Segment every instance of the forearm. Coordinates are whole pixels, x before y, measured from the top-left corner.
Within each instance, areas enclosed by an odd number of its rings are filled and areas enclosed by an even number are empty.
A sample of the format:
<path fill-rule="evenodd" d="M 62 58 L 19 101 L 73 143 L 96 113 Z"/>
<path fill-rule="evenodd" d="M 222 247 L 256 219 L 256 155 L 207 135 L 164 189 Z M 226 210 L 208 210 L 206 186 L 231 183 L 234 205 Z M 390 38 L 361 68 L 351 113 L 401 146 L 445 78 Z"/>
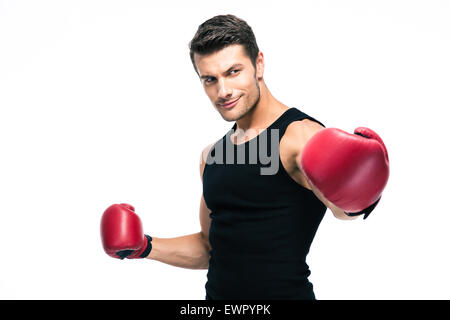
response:
<path fill-rule="evenodd" d="M 152 237 L 152 249 L 148 257 L 146 258 L 159 261 L 173 266 L 191 269 L 207 269 L 209 264 L 209 244 L 204 238 L 201 232 L 194 234 L 172 238 L 158 238 Z"/>

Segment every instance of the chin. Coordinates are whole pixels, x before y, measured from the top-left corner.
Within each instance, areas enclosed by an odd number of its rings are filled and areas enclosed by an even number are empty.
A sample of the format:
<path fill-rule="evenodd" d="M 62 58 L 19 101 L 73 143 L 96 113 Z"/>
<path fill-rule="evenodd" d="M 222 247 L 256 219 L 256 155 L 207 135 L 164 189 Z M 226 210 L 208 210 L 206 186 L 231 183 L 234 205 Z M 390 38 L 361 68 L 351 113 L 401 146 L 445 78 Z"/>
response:
<path fill-rule="evenodd" d="M 235 121 L 239 119 L 239 117 L 236 117 L 232 115 L 228 114 L 221 113 L 222 118 L 226 121 L 229 122 Z"/>
<path fill-rule="evenodd" d="M 241 110 L 233 110 L 235 109 L 228 111 L 220 110 L 220 113 L 223 119 L 226 121 L 230 122 L 239 120 L 247 114 L 248 110 L 245 109 Z"/>

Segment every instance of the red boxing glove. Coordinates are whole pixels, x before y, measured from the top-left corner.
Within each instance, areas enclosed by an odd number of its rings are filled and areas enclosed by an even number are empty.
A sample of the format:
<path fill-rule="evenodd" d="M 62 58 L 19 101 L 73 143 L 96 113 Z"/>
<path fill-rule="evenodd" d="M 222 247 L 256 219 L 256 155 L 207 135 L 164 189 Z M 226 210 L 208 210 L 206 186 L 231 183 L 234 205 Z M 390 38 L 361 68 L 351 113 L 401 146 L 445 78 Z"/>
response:
<path fill-rule="evenodd" d="M 121 204 L 114 204 L 107 208 L 103 214 L 101 221 L 101 238 L 105 252 L 112 257 L 121 259 L 128 258 L 145 258 L 151 252 L 151 236 L 144 235 L 141 220 L 134 211 L 134 207 L 124 203 Z"/>
<path fill-rule="evenodd" d="M 337 128 L 327 128 L 319 131 L 309 140 L 302 151 L 301 160 L 301 168 L 310 183 L 322 193 L 324 197 L 349 215 L 365 214 L 365 219 L 376 206 L 387 183 L 389 175 L 389 162 L 387 150 L 381 138 L 371 129 L 360 127 L 351 134 Z"/>

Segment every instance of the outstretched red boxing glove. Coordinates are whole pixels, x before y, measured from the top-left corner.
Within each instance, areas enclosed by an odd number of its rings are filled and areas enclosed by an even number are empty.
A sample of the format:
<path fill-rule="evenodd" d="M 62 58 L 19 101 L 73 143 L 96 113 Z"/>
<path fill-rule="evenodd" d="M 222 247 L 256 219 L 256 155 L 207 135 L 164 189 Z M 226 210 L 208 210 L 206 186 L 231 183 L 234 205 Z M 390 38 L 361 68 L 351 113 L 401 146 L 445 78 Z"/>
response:
<path fill-rule="evenodd" d="M 387 183 L 389 175 L 389 162 L 387 150 L 381 138 L 371 129 L 360 127 L 351 134 L 337 128 L 328 128 L 320 130 L 306 144 L 301 155 L 301 168 L 310 183 L 321 192 L 326 199 L 343 210 L 349 215 L 365 214 L 365 219 L 376 206 Z"/>
<path fill-rule="evenodd" d="M 121 204 L 114 204 L 107 208 L 103 214 L 101 221 L 101 238 L 105 252 L 112 257 L 121 259 L 128 258 L 145 258 L 150 252 L 152 247 L 151 242 L 152 238 L 150 236 L 144 235 L 141 221 L 137 214 L 134 211 L 134 207 L 128 204 L 123 203 Z"/>

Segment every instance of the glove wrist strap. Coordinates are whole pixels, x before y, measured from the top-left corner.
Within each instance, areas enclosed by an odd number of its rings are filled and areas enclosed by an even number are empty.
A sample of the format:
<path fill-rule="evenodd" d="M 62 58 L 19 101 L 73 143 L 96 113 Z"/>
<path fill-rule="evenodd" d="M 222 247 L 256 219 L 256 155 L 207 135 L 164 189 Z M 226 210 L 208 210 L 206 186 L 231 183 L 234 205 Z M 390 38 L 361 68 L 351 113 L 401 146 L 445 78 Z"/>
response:
<path fill-rule="evenodd" d="M 147 239 L 147 246 L 145 250 L 138 256 L 141 258 L 145 258 L 150 254 L 152 247 L 152 242 L 151 244 L 152 238 L 152 237 L 148 235 L 145 235 L 145 236 Z"/>
<path fill-rule="evenodd" d="M 366 219 L 373 210 L 374 210 L 381 198 L 381 195 L 380 198 L 371 205 L 368 207 L 358 212 L 345 212 L 346 215 L 351 217 L 356 216 L 358 216 L 364 214 L 364 218 L 362 219 Z"/>

